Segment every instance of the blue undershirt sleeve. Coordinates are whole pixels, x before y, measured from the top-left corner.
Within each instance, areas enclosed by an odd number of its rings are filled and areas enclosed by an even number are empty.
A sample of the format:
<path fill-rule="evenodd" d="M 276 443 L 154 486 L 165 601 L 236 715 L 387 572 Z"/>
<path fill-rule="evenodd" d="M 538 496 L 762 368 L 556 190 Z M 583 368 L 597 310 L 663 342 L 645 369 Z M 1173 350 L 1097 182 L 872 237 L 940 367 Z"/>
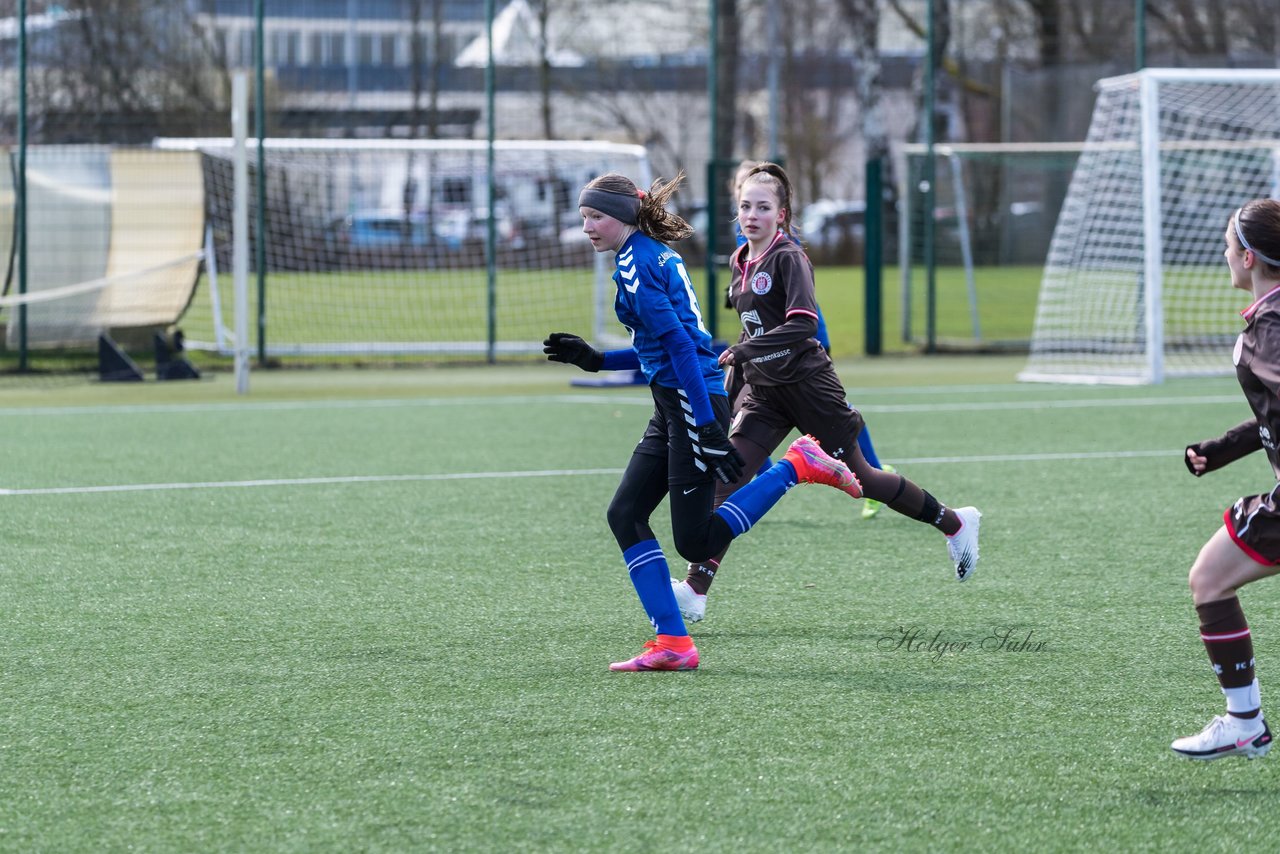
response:
<path fill-rule="evenodd" d="M 825 321 L 820 307 L 817 308 L 817 329 L 814 336 L 823 348 L 829 353 L 831 348 L 829 335 Z"/>
<path fill-rule="evenodd" d="M 672 359 L 673 368 L 682 387 L 685 391 L 692 408 L 695 425 L 702 426 L 716 421 L 706 383 L 699 367 L 696 346 L 682 329 L 670 331 L 662 335 L 659 339 Z"/>
<path fill-rule="evenodd" d="M 601 369 L 610 371 L 619 370 L 633 370 L 641 368 L 638 355 L 632 347 L 623 349 L 606 351 L 603 353 L 604 361 Z"/>

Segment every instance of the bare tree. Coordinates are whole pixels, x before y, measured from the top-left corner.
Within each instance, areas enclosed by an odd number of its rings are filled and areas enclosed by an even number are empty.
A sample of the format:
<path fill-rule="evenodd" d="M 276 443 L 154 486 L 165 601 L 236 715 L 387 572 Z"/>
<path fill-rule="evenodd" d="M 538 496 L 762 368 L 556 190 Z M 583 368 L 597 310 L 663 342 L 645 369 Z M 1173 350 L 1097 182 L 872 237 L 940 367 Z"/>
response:
<path fill-rule="evenodd" d="M 424 94 L 426 61 L 424 45 L 423 22 L 423 8 L 424 0 L 406 0 L 408 5 L 409 41 L 410 108 L 408 137 L 416 140 L 424 124 L 422 99 Z M 440 0 L 434 0 L 438 6 Z"/>
<path fill-rule="evenodd" d="M 1152 21 L 1159 24 L 1177 52 L 1192 56 L 1222 55 L 1227 52 L 1227 37 L 1224 11 L 1216 4 L 1211 8 L 1192 0 L 1164 0 L 1163 4 L 1154 2 L 1147 4 L 1147 12 Z M 1270 18 L 1274 19 L 1277 11 L 1272 7 Z"/>
<path fill-rule="evenodd" d="M 834 168 L 840 161 L 847 140 L 857 133 L 852 124 L 854 114 L 849 94 L 854 82 L 847 61 L 840 58 L 843 47 L 849 42 L 846 27 L 831 25 L 832 5 L 826 0 L 798 0 L 789 9 L 779 28 L 778 36 L 781 40 L 782 138 L 787 168 L 802 203 L 823 197 L 834 180 Z M 830 81 L 825 85 L 814 86 L 814 80 Z"/>
<path fill-rule="evenodd" d="M 1229 22 L 1231 26 L 1230 35 L 1239 41 L 1239 46 L 1243 51 L 1256 52 L 1260 55 L 1280 60 L 1280 15 L 1276 12 L 1275 0 L 1236 0 L 1231 4 L 1235 13 Z"/>
<path fill-rule="evenodd" d="M 32 58 L 31 113 L 43 117 L 46 141 L 138 142 L 157 136 L 224 132 L 229 81 L 225 60 L 187 4 L 169 4 L 159 9 L 144 0 L 70 0 L 64 5 L 72 20 L 59 29 L 59 38 L 49 46 L 57 55 Z"/>
<path fill-rule="evenodd" d="M 543 138 L 548 139 L 555 139 L 552 103 L 552 50 L 549 27 L 551 8 L 550 0 L 529 0 L 537 18 L 537 33 L 538 63 L 537 67 L 540 101 L 540 108 Z"/>
<path fill-rule="evenodd" d="M 837 0 L 837 4 L 853 34 L 853 67 L 855 78 L 855 94 L 859 109 L 865 156 L 867 160 L 883 158 L 888 152 L 888 140 L 880 109 L 881 62 L 879 49 L 880 11 L 878 0 Z"/>
<path fill-rule="evenodd" d="M 433 138 L 438 137 L 439 127 L 440 79 L 445 62 L 444 49 L 443 8 L 444 0 L 432 0 L 432 27 L 431 72 L 429 78 L 429 114 L 428 137 Z"/>
<path fill-rule="evenodd" d="M 730 210 L 731 203 L 728 182 L 734 168 L 736 130 L 738 110 L 738 80 L 740 41 L 740 25 L 737 0 L 709 0 L 716 5 L 717 32 L 713 36 L 716 43 L 715 91 L 711 111 L 711 119 L 715 127 L 714 139 L 715 149 L 711 152 L 712 166 L 712 177 L 708 184 L 709 229 L 723 222 L 713 213 Z M 715 235 L 717 250 L 722 251 L 733 246 L 728 224 L 721 224 Z"/>

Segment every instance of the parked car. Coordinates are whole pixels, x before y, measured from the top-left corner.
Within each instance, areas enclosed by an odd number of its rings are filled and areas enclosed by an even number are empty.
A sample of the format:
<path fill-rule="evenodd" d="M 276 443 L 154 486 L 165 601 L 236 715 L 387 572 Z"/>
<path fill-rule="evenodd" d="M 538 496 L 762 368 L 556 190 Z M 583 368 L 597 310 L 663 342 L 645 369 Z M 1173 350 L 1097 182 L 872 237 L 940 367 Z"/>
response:
<path fill-rule="evenodd" d="M 440 211 L 430 219 L 424 211 L 415 211 L 408 216 L 394 211 L 374 211 L 358 212 L 333 220 L 327 230 L 327 241 L 336 248 L 355 250 L 436 247 L 455 249 L 484 244 L 487 238 L 488 216 L 486 209 L 454 208 Z M 519 231 L 510 215 L 500 210 L 497 221 L 497 238 L 502 248 L 519 248 L 524 244 Z"/>
<path fill-rule="evenodd" d="M 333 220 L 327 230 L 327 237 L 330 243 L 338 248 L 355 249 L 424 246 L 430 245 L 432 236 L 425 213 L 414 213 L 407 216 L 393 212 L 376 211 L 355 213 Z"/>
<path fill-rule="evenodd" d="M 483 246 L 487 239 L 489 223 L 488 209 L 468 209 L 464 208 L 446 212 L 441 215 L 435 230 L 436 237 L 447 247 L 453 249 L 475 246 Z M 495 221 L 497 241 L 500 247 L 506 249 L 518 249 L 523 247 L 524 241 L 514 219 L 503 209 L 499 208 Z"/>
<path fill-rule="evenodd" d="M 818 263 L 856 263 L 862 260 L 865 241 L 865 202 L 860 200 L 850 201 L 841 201 L 822 199 L 805 206 L 802 212 L 800 222 L 801 237 L 814 261 Z"/>

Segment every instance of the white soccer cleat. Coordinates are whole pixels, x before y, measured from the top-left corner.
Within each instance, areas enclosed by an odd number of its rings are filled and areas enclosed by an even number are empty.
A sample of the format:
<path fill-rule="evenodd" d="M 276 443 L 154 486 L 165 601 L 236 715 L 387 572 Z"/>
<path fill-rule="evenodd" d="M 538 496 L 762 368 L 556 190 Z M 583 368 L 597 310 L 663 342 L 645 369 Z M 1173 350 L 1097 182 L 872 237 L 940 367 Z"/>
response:
<path fill-rule="evenodd" d="M 706 607 L 707 594 L 699 594 L 695 592 L 686 580 L 671 579 L 671 584 L 679 609 L 684 620 L 690 624 L 704 620 Z"/>
<path fill-rule="evenodd" d="M 956 579 L 961 582 L 968 580 L 976 570 L 979 554 L 978 540 L 981 514 L 975 507 L 964 507 L 954 510 L 961 520 L 962 526 L 955 534 L 947 537 L 947 546 L 950 557 L 955 567 Z"/>
<path fill-rule="evenodd" d="M 1198 734 L 1177 739 L 1171 743 L 1171 749 L 1180 755 L 1190 759 L 1209 760 L 1236 755 L 1251 759 L 1263 756 L 1271 749 L 1272 738 L 1269 728 L 1261 715 L 1251 719 L 1237 718 L 1228 714 L 1216 717 Z"/>

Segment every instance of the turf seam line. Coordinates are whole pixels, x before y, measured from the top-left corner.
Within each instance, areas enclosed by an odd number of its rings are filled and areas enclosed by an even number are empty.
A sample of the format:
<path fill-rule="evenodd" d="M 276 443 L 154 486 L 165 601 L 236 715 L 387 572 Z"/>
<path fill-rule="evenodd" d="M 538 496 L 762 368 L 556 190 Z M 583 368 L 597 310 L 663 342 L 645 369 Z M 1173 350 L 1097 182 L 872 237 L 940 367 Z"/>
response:
<path fill-rule="evenodd" d="M 184 490 L 307 486 L 376 483 L 456 481 L 471 480 L 618 475 L 624 471 L 620 468 L 599 468 L 595 469 L 562 469 L 518 471 L 391 475 L 364 475 L 261 479 L 234 481 L 204 481 L 22 488 L 0 488 L 0 497 L 39 496 Z M 895 465 L 960 464 L 1010 462 L 1103 461 L 1130 458 L 1180 458 L 1183 449 L 1175 450 L 1148 450 L 1071 453 L 1065 452 L 967 456 L 957 457 L 921 457 L 894 459 Z"/>

